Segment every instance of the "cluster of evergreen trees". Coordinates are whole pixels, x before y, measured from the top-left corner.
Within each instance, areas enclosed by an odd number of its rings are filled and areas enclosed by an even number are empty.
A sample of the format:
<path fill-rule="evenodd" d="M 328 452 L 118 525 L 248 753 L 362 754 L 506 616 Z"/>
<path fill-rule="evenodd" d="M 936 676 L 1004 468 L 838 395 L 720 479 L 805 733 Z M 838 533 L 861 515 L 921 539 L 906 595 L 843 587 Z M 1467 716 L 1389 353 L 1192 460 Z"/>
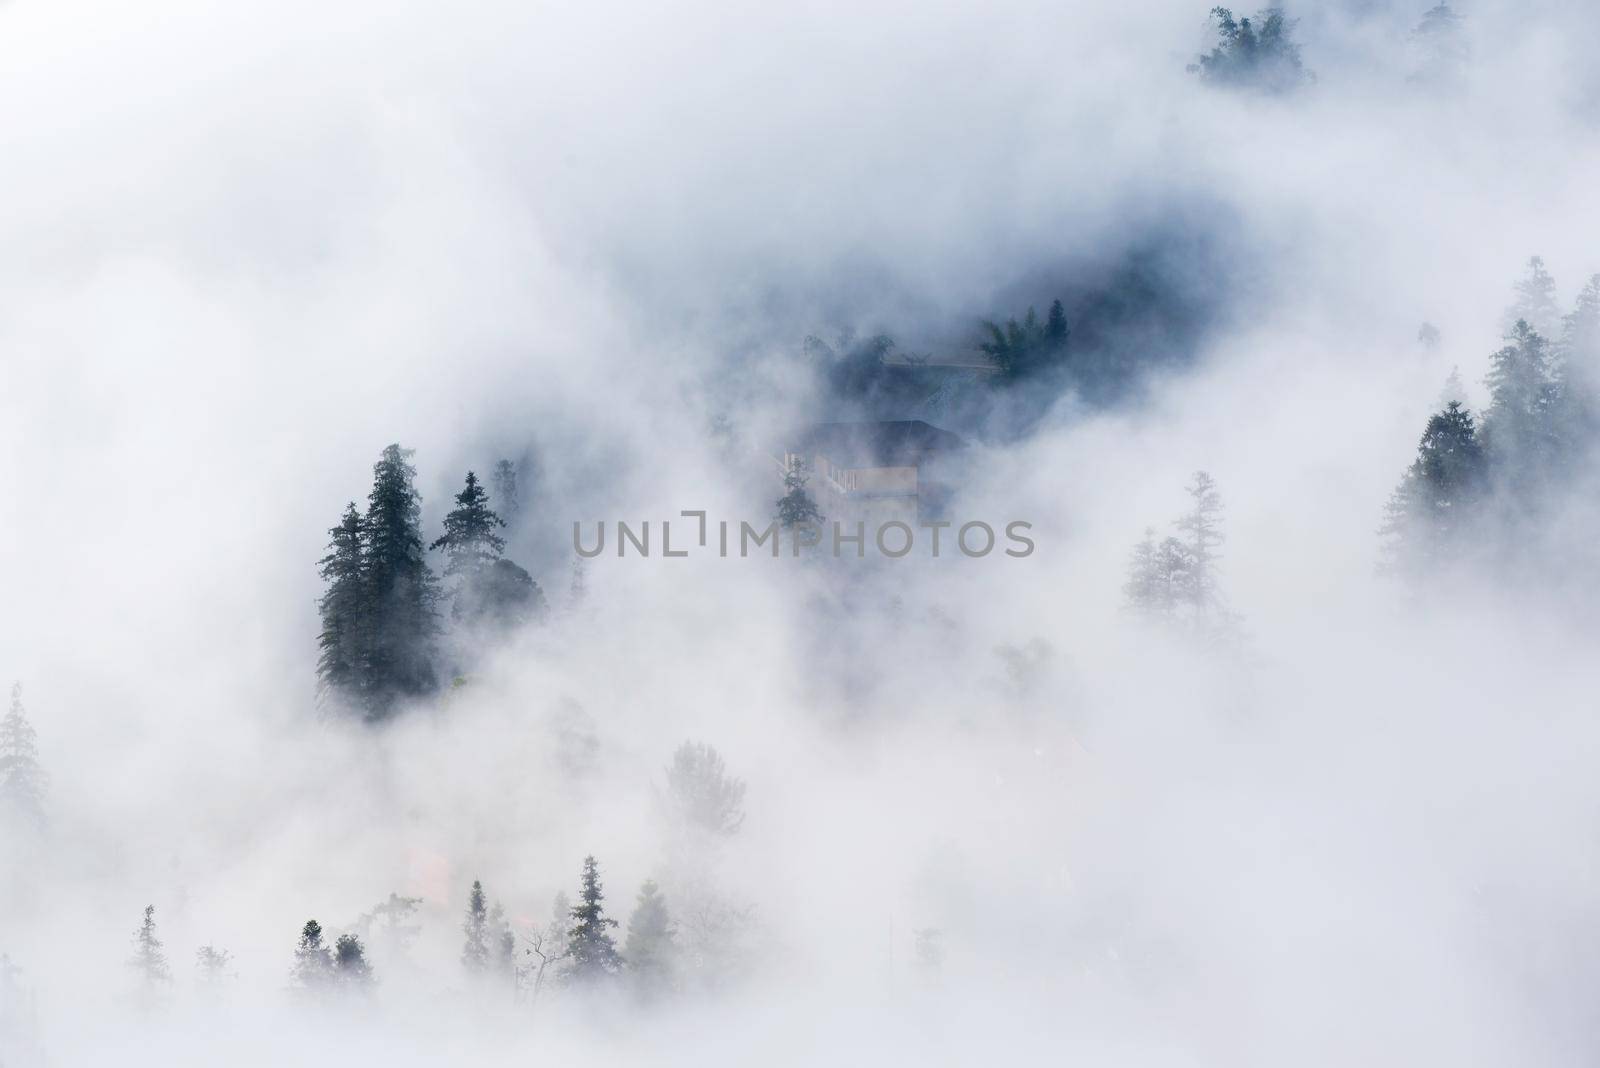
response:
<path fill-rule="evenodd" d="M 327 588 L 320 602 L 321 623 L 318 670 L 321 692 L 337 709 L 354 711 L 370 721 L 386 719 L 403 700 L 424 697 L 438 690 L 440 669 L 441 601 L 448 598 L 451 621 L 465 628 L 518 625 L 542 614 L 545 605 L 543 591 L 525 570 L 503 556 L 506 541 L 496 532 L 507 524 L 490 506 L 488 493 L 470 470 L 437 539 L 426 545 L 421 530 L 421 503 L 409 450 L 390 444 L 374 466 L 373 484 L 364 513 L 351 501 L 338 525 L 330 530 L 329 553 L 318 563 Z M 495 471 L 496 486 L 508 511 L 517 511 L 515 466 L 502 460 Z M 443 552 L 445 591 L 429 565 L 426 554 L 429 549 Z"/>
<path fill-rule="evenodd" d="M 608 913 L 599 865 L 592 854 L 583 861 L 576 903 L 558 893 L 551 921 L 517 932 L 500 902 L 491 903 L 480 879 L 471 883 L 462 927 L 461 966 L 467 981 L 476 986 L 501 988 L 518 1001 L 534 1004 L 549 987 L 622 990 L 646 1002 L 659 1000 L 683 986 L 684 956 L 676 924 L 659 883 L 648 879 L 641 885 L 625 928 Z M 300 928 L 289 971 L 290 989 L 310 1003 L 369 997 L 377 990 L 378 978 L 368 951 L 369 940 L 377 938 L 396 959 L 402 958 L 421 928 L 410 922 L 422 899 L 393 895 L 334 937 L 313 917 Z M 674 751 L 659 798 L 673 830 L 675 848 L 683 843 L 678 835 L 696 836 L 704 842 L 724 841 L 737 834 L 744 822 L 745 783 L 730 773 L 721 755 L 709 744 L 686 741 Z M 128 964 L 135 977 L 141 1005 L 151 1009 L 164 1003 L 174 988 L 174 973 L 158 929 L 155 906 L 149 904 L 135 933 Z M 195 977 L 202 990 L 215 990 L 236 979 L 229 951 L 207 944 L 195 951 Z"/>
<path fill-rule="evenodd" d="M 1254 17 L 1236 17 L 1230 9 L 1219 6 L 1212 9 L 1210 15 L 1216 26 L 1218 41 L 1211 51 L 1188 68 L 1207 84 L 1230 89 L 1249 88 L 1275 94 L 1287 93 L 1312 80 L 1314 76 L 1303 67 L 1298 44 L 1292 39 L 1296 20 L 1288 18 L 1281 8 L 1271 6 Z"/>
<path fill-rule="evenodd" d="M 1224 536 L 1221 523 L 1223 503 L 1214 479 L 1205 471 L 1196 472 L 1186 490 L 1191 506 L 1173 522 L 1174 533 L 1162 538 L 1151 528 L 1133 549 L 1123 590 L 1128 608 L 1145 621 L 1175 626 L 1206 639 L 1217 639 L 1231 634 L 1237 623 L 1220 590 L 1217 573 Z"/>
<path fill-rule="evenodd" d="M 644 882 L 628 924 L 625 946 L 619 948 L 613 932 L 620 924 L 607 914 L 598 861 L 592 855 L 584 859 L 577 904 L 568 905 L 561 894 L 551 923 L 524 936 L 525 944 L 519 952 L 518 938 L 500 903 L 490 906 L 481 881 L 472 882 L 462 929 L 464 938 L 460 961 L 468 981 L 478 985 L 502 983 L 518 1000 L 535 1001 L 552 980 L 566 988 L 587 988 L 626 982 L 642 999 L 651 1000 L 673 989 L 676 960 L 675 930 L 659 887 L 652 880 Z M 339 935 L 330 947 L 321 923 L 312 918 L 301 928 L 290 973 L 292 988 L 309 998 L 371 995 L 378 982 L 361 937 L 352 932 Z M 163 962 L 158 969 L 145 968 L 144 973 L 159 982 L 171 981 Z"/>
<path fill-rule="evenodd" d="M 1070 333 L 1062 301 L 1056 298 L 1051 304 L 1044 322 L 1039 322 L 1034 308 L 1030 307 L 1021 321 L 1010 319 L 1003 326 L 987 319 L 980 324 L 987 338 L 979 342 L 978 348 L 992 359 L 1002 377 L 1008 381 L 1024 380 L 1058 369 L 1066 357 Z"/>
<path fill-rule="evenodd" d="M 1419 584 L 1461 566 L 1492 570 L 1530 565 L 1538 555 L 1549 524 L 1569 504 L 1593 491 L 1592 462 L 1600 429 L 1600 274 L 1592 277 L 1564 316 L 1557 302 L 1555 281 L 1537 256 L 1516 288 L 1503 346 L 1489 356 L 1488 405 L 1477 416 L 1466 404 L 1457 382 L 1448 387 L 1440 409 L 1428 419 L 1414 459 L 1388 503 L 1382 528 L 1384 568 Z"/>
<path fill-rule="evenodd" d="M 1187 68 L 1206 85 L 1223 89 L 1248 90 L 1273 95 L 1285 95 L 1315 81 L 1315 75 L 1304 66 L 1293 32 L 1298 20 L 1288 17 L 1282 7 L 1271 6 L 1252 16 L 1236 16 L 1231 9 L 1219 6 L 1209 12 L 1217 37 L 1215 45 Z M 1410 82 L 1448 82 L 1467 62 L 1468 54 L 1461 16 L 1446 3 L 1438 3 L 1425 11 L 1410 37 L 1416 56 L 1416 66 Z"/>

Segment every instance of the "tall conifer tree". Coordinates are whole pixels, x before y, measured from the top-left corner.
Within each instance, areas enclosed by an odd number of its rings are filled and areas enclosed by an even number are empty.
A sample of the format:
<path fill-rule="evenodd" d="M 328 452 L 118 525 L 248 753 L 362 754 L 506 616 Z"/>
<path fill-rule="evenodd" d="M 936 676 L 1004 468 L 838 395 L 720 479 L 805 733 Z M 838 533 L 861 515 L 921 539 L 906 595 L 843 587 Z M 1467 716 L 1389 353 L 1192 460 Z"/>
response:
<path fill-rule="evenodd" d="M 374 467 L 374 481 L 364 522 L 369 614 L 365 627 L 369 677 L 366 698 L 368 720 L 387 719 L 398 700 L 429 695 L 436 690 L 437 583 L 425 560 L 420 525 L 420 495 L 414 487 L 415 469 L 408 463 L 412 452 L 391 444 Z"/>
<path fill-rule="evenodd" d="M 1470 413 L 1459 402 L 1451 401 L 1443 411 L 1431 417 L 1418 446 L 1418 454 L 1389 501 L 1382 533 L 1387 540 L 1384 551 L 1385 568 L 1414 577 L 1424 576 L 1459 558 L 1474 518 L 1474 509 L 1487 488 L 1487 460 Z"/>
<path fill-rule="evenodd" d="M 158 937 L 153 905 L 147 905 L 144 911 L 142 924 L 134 936 L 134 952 L 128 963 L 138 975 L 144 988 L 149 991 L 171 983 L 172 976 L 162 942 Z"/>
<path fill-rule="evenodd" d="M 319 604 L 322 624 L 318 640 L 320 652 L 318 663 L 319 688 L 324 697 L 331 696 L 359 705 L 367 688 L 367 629 L 371 599 L 367 581 L 363 518 L 351 501 L 339 525 L 330 530 L 329 554 L 320 561 L 320 575 L 328 585 Z"/>
<path fill-rule="evenodd" d="M 568 955 L 564 965 L 564 977 L 569 984 L 590 984 L 614 975 L 619 971 L 622 962 L 610 930 L 618 926 L 617 921 L 604 915 L 602 902 L 604 897 L 596 860 L 591 854 L 584 862 L 579 904 L 572 907 L 570 915 L 573 922 L 568 933 Z"/>
<path fill-rule="evenodd" d="M 468 905 L 463 927 L 465 938 L 461 961 L 470 973 L 481 974 L 488 968 L 490 957 L 490 934 L 487 911 L 487 902 L 481 881 L 475 880 L 471 888 Z"/>

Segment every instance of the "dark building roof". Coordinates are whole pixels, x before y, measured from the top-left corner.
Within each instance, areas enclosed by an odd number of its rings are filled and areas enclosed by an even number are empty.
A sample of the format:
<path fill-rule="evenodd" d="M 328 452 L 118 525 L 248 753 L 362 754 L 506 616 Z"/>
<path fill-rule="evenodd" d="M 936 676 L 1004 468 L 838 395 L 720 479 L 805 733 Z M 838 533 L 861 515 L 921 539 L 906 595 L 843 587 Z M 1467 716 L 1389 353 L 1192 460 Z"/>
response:
<path fill-rule="evenodd" d="M 967 443 L 959 436 L 920 420 L 895 420 L 851 423 L 825 423 L 803 428 L 790 436 L 783 451 L 807 455 L 820 453 L 835 464 L 845 467 L 917 466 L 927 457 L 964 448 Z"/>

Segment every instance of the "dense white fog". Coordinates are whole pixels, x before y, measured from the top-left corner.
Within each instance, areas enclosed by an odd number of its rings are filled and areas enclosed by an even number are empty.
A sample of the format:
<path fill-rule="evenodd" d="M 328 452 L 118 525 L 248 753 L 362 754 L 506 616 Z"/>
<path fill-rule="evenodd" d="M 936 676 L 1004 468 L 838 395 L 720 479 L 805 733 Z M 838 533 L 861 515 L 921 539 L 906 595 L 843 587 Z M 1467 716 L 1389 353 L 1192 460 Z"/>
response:
<path fill-rule="evenodd" d="M 0 678 L 17 682 L 48 782 L 43 821 L 0 824 L 0 949 L 17 973 L 0 991 L 0 1065 L 373 1063 L 966 1064 L 997 1058 L 1127 1065 L 1590 1064 L 1600 1050 L 1600 663 L 1589 571 L 1539 583 L 1458 568 L 1419 592 L 1378 567 L 1384 510 L 1455 367 L 1475 413 L 1528 257 L 1544 258 L 1564 313 L 1600 265 L 1600 13 L 1585 3 L 1461 3 L 1464 59 L 1431 73 L 1415 28 L 1429 5 L 1368 0 L 1290 8 L 1310 82 L 1283 96 L 1213 87 L 1188 69 L 1217 39 L 1203 2 L 936 5 L 94 3 L 9 0 L 0 13 Z M 572 525 L 708 517 L 765 524 L 783 490 L 765 448 L 789 426 L 852 417 L 812 374 L 804 339 L 889 334 L 909 354 L 972 352 L 980 327 L 1103 285 L 1127 262 L 1150 264 L 1157 295 L 1096 335 L 1140 374 L 1112 396 L 1073 388 L 971 419 L 956 519 L 1031 523 L 1031 556 L 721 558 L 600 555 L 572 595 Z M 549 599 L 546 617 L 475 647 L 460 680 L 372 725 L 331 714 L 317 696 L 319 561 L 347 501 L 366 502 L 380 450 L 413 448 L 425 536 L 434 539 L 466 472 L 518 461 L 523 502 L 506 547 Z M 685 954 L 673 994 L 643 1005 L 619 989 L 488 983 L 462 968 L 462 924 L 473 879 L 506 911 L 520 965 L 593 854 L 620 945 L 642 881 L 658 880 Z M 1124 605 L 1130 551 L 1147 527 L 1165 534 L 1197 469 L 1215 477 L 1225 503 L 1219 585 L 1238 624 L 1214 643 L 1145 622 Z M 694 838 L 672 822 L 666 769 L 686 739 L 711 744 L 746 788 L 737 834 Z M 362 931 L 377 987 L 360 1000 L 314 999 L 293 988 L 296 939 L 311 916 L 330 934 Z M 1591 544 L 1600 522 L 1581 494 L 1541 519 L 1551 546 Z M 154 997 L 129 957 L 150 904 L 173 977 Z M 419 898 L 409 950 L 359 920 L 393 893 Z M 208 944 L 232 954 L 219 988 L 198 984 L 194 954 Z"/>

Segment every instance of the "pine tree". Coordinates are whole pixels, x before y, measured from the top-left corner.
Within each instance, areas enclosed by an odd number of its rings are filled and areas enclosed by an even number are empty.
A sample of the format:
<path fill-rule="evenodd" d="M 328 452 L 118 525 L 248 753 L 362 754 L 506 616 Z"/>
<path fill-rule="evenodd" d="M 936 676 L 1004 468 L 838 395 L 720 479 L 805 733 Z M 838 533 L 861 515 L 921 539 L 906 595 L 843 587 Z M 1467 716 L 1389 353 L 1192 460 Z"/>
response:
<path fill-rule="evenodd" d="M 669 992 L 674 986 L 677 954 L 674 929 L 664 900 L 655 881 L 647 880 L 641 887 L 633 913 L 629 918 L 623 955 L 636 992 L 644 1000 L 654 1000 Z"/>
<path fill-rule="evenodd" d="M 518 473 L 516 465 L 508 459 L 502 459 L 497 462 L 493 473 L 494 497 L 498 504 L 498 511 L 508 524 L 516 524 L 520 513 L 520 504 L 518 482 Z"/>
<path fill-rule="evenodd" d="M 1208 642 L 1237 640 L 1239 618 L 1228 610 L 1217 580 L 1218 552 L 1224 540 L 1221 527 L 1222 500 L 1210 474 L 1199 470 L 1185 489 L 1193 504 L 1173 523 L 1179 534 L 1157 540 L 1154 530 L 1147 530 L 1143 540 L 1135 546 L 1123 590 L 1128 608 L 1146 619 L 1181 625 Z"/>
<path fill-rule="evenodd" d="M 22 702 L 21 682 L 13 684 L 9 710 L 0 723 L 0 812 L 7 813 L 36 826 L 43 824 L 48 780 L 38 761 L 36 733 L 26 716 Z"/>
<path fill-rule="evenodd" d="M 1567 459 L 1574 464 L 1582 462 L 1584 452 L 1593 448 L 1593 443 L 1600 439 L 1600 274 L 1592 277 L 1579 294 L 1573 311 L 1563 318 L 1558 362 L 1554 373 L 1555 405 L 1555 434 Z"/>
<path fill-rule="evenodd" d="M 444 550 L 446 558 L 444 573 L 446 578 L 472 579 L 500 558 L 505 546 L 504 539 L 495 533 L 496 528 L 504 528 L 505 522 L 488 506 L 488 495 L 472 471 L 466 474 L 465 489 L 455 497 L 456 505 L 444 518 L 444 532 L 429 548 Z"/>
<path fill-rule="evenodd" d="M 1299 46 L 1293 41 L 1292 34 L 1296 21 L 1287 18 L 1281 8 L 1272 7 L 1260 12 L 1257 16 L 1236 18 L 1230 10 L 1220 6 L 1212 9 L 1211 17 L 1216 23 L 1218 42 L 1209 54 L 1203 55 L 1188 68 L 1207 85 L 1233 89 L 1247 88 L 1275 94 L 1287 93 L 1314 79 L 1302 64 Z"/>
<path fill-rule="evenodd" d="M 496 902 L 490 910 L 488 917 L 488 933 L 491 940 L 492 962 L 492 970 L 500 977 L 514 982 L 516 977 L 516 936 L 511 924 L 506 917 L 502 903 Z"/>
<path fill-rule="evenodd" d="M 579 904 L 572 907 L 570 914 L 573 923 L 568 932 L 568 954 L 563 973 L 565 981 L 572 985 L 588 985 L 615 975 L 621 967 L 621 959 L 609 929 L 619 926 L 616 921 L 604 915 L 602 903 L 604 897 L 596 860 L 592 855 L 585 858 Z"/>
<path fill-rule="evenodd" d="M 1586 377 L 1593 378 L 1596 365 L 1600 363 L 1600 273 L 1591 277 L 1577 297 L 1573 311 L 1562 319 L 1562 361 L 1583 366 L 1589 373 Z"/>
<path fill-rule="evenodd" d="M 1384 551 L 1384 569 L 1412 578 L 1423 577 L 1459 559 L 1473 523 L 1475 507 L 1485 493 L 1488 474 L 1487 458 L 1479 440 L 1472 415 L 1458 402 L 1452 401 L 1439 413 L 1431 417 L 1418 446 L 1418 454 L 1389 501 L 1381 534 L 1387 539 Z"/>
<path fill-rule="evenodd" d="M 320 651 L 318 670 L 320 692 L 324 696 L 334 696 L 358 706 L 363 699 L 367 682 L 366 627 L 370 597 L 367 580 L 363 520 L 355 505 L 351 501 L 339 525 L 330 530 L 329 554 L 319 561 L 320 575 L 328 585 L 319 605 L 322 623 L 318 641 Z"/>
<path fill-rule="evenodd" d="M 489 962 L 489 930 L 486 898 L 480 881 L 476 880 L 472 885 L 463 929 L 465 940 L 461 959 L 463 964 L 470 973 L 481 974 L 487 969 Z"/>
<path fill-rule="evenodd" d="M 1443 411 L 1450 403 L 1454 402 L 1465 408 L 1469 404 L 1465 385 L 1460 375 L 1458 367 L 1453 367 L 1442 387 L 1436 402 L 1436 408 Z"/>
<path fill-rule="evenodd" d="M 1061 299 L 1054 299 L 1051 304 L 1047 318 L 1044 334 L 1045 346 L 1053 349 L 1065 346 L 1069 337 L 1069 331 Z"/>
<path fill-rule="evenodd" d="M 232 963 L 232 954 L 228 951 L 209 944 L 199 947 L 196 952 L 195 963 L 199 985 L 205 988 L 216 989 L 238 977 L 229 971 Z"/>
<path fill-rule="evenodd" d="M 1045 322 L 1041 325 L 1033 307 L 1029 307 L 1022 321 L 1010 319 L 1003 326 L 995 321 L 981 320 L 980 325 L 989 338 L 976 346 L 992 359 L 1004 380 L 1012 381 L 1034 375 L 1058 364 L 1064 355 L 1069 333 L 1062 302 L 1058 299 L 1052 302 Z"/>
<path fill-rule="evenodd" d="M 1220 606 L 1220 597 L 1215 574 L 1218 551 L 1224 540 L 1221 531 L 1222 502 L 1214 480 L 1206 471 L 1197 471 L 1186 491 L 1193 502 L 1190 510 L 1174 524 L 1185 537 L 1183 545 L 1188 555 L 1188 575 L 1182 594 L 1189 600 L 1197 617 L 1202 617 Z"/>
<path fill-rule="evenodd" d="M 364 948 L 359 938 L 352 934 L 343 934 L 335 942 L 330 976 L 332 984 L 342 992 L 357 995 L 364 995 L 370 992 L 376 981 L 370 964 L 366 958 Z"/>
<path fill-rule="evenodd" d="M 324 943 L 322 926 L 314 919 L 310 919 L 303 927 L 296 947 L 291 978 L 297 988 L 304 992 L 313 992 L 325 988 L 332 981 L 334 963 L 329 949 Z"/>
<path fill-rule="evenodd" d="M 415 469 L 408 463 L 411 452 L 391 444 L 374 467 L 374 482 L 365 519 L 366 569 L 370 593 L 367 654 L 370 675 L 366 705 L 368 720 L 381 720 L 391 715 L 397 700 L 428 695 L 436 691 L 435 646 L 437 635 L 437 584 L 425 561 L 420 526 L 420 496 L 414 488 Z"/>
<path fill-rule="evenodd" d="M 458 620 L 488 621 L 504 626 L 519 625 L 544 614 L 545 596 L 528 572 L 510 560 L 501 557 L 505 542 L 494 530 L 506 524 L 488 505 L 488 497 L 472 472 L 468 472 L 464 490 L 455 499 L 458 505 L 444 518 L 445 532 L 430 548 L 445 550 L 447 560 L 443 574 L 457 581 L 452 593 L 452 616 Z"/>
<path fill-rule="evenodd" d="M 1535 332 L 1546 338 L 1554 336 L 1560 325 L 1560 314 L 1556 296 L 1556 285 L 1552 275 L 1547 270 L 1541 257 L 1533 256 L 1527 262 L 1527 275 L 1514 284 L 1515 299 L 1505 318 L 1507 340 L 1513 340 L 1517 335 L 1517 324 L 1524 321 Z"/>
<path fill-rule="evenodd" d="M 142 923 L 134 936 L 134 953 L 128 963 L 136 972 L 145 991 L 149 992 L 172 982 L 172 976 L 162 943 L 158 937 L 153 905 L 146 905 Z"/>
<path fill-rule="evenodd" d="M 564 959 L 570 950 L 570 937 L 572 905 L 569 895 L 563 890 L 558 890 L 552 897 L 550 918 L 544 929 L 547 936 L 546 940 L 554 949 L 554 959 Z"/>
<path fill-rule="evenodd" d="M 1560 451 L 1555 420 L 1556 383 L 1552 371 L 1548 342 L 1524 319 L 1519 319 L 1511 331 L 1510 343 L 1491 356 L 1491 369 L 1486 381 L 1491 393 L 1483 424 L 1484 445 L 1500 480 L 1523 497 L 1540 486 L 1552 469 Z"/>
<path fill-rule="evenodd" d="M 1188 549 L 1179 539 L 1171 536 L 1158 540 L 1154 530 L 1147 529 L 1144 537 L 1135 547 L 1131 555 L 1127 580 L 1123 587 L 1126 604 L 1131 611 L 1149 621 L 1173 621 L 1182 605 L 1193 603 L 1192 588 L 1195 570 L 1193 558 Z"/>
<path fill-rule="evenodd" d="M 743 803 L 746 787 L 742 781 L 728 774 L 723 757 L 709 744 L 686 741 L 674 752 L 672 764 L 666 768 L 666 797 L 671 814 L 681 825 L 717 837 L 729 837 L 738 832 L 744 820 Z"/>
<path fill-rule="evenodd" d="M 802 458 L 796 456 L 791 459 L 784 477 L 785 495 L 777 501 L 777 518 L 783 529 L 792 529 L 800 525 L 820 526 L 824 518 L 807 489 L 806 465 Z"/>
<path fill-rule="evenodd" d="M 1448 4 L 1440 2 L 1425 12 L 1419 25 L 1412 31 L 1411 38 L 1419 59 L 1417 70 L 1410 80 L 1417 82 L 1442 81 L 1454 77 L 1469 57 L 1469 51 L 1462 28 L 1462 19 Z"/>

